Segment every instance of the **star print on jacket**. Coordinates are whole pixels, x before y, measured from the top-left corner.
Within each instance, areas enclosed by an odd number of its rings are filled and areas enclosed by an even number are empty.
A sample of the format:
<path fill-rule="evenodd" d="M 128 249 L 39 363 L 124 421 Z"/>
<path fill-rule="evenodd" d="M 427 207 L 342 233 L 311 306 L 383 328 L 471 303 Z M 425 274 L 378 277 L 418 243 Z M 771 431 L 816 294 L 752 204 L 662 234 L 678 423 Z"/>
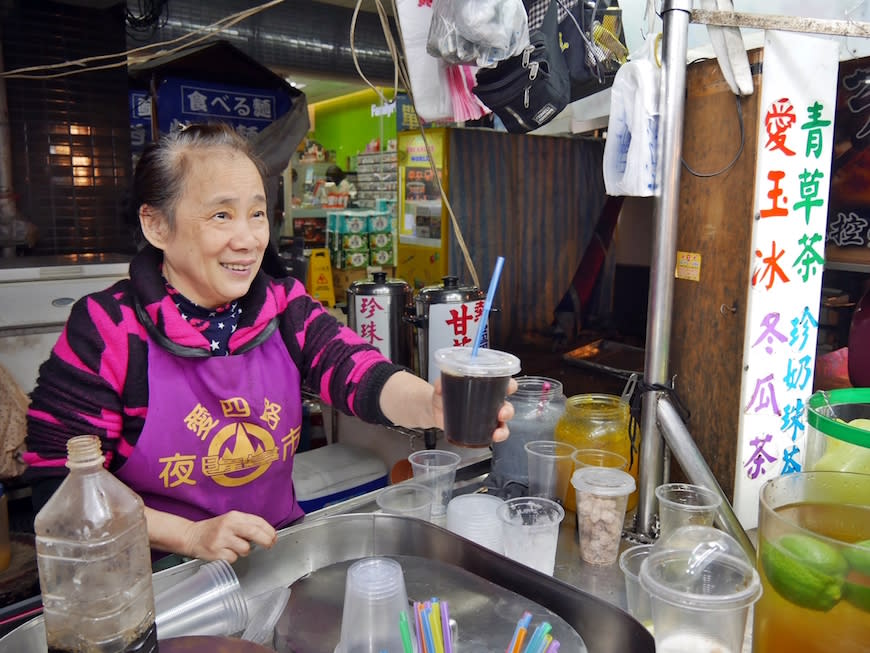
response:
<path fill-rule="evenodd" d="M 242 311 L 236 300 L 220 307 L 212 309 L 201 307 L 185 297 L 169 283 L 165 282 L 167 293 L 172 296 L 181 315 L 188 323 L 203 334 L 210 341 L 210 349 L 213 356 L 224 356 L 229 355 L 228 345 L 230 337 L 237 327 L 238 318 Z"/>

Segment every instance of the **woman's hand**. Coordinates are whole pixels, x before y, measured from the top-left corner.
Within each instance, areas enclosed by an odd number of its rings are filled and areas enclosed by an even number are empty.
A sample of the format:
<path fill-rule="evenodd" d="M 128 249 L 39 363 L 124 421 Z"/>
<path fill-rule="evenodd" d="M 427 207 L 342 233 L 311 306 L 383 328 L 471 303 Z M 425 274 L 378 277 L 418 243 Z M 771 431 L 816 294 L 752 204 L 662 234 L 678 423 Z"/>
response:
<path fill-rule="evenodd" d="M 443 404 L 440 376 L 435 382 L 434 386 L 417 376 L 406 372 L 398 372 L 389 378 L 381 391 L 380 400 L 381 409 L 385 416 L 396 424 L 411 428 L 427 428 L 431 427 L 444 428 Z M 514 417 L 514 407 L 505 401 L 500 410 L 498 416 L 499 423 L 492 435 L 493 441 L 498 442 L 508 439 L 509 431 L 506 423 Z M 516 379 L 510 378 L 507 394 L 513 394 L 518 388 Z"/>
<path fill-rule="evenodd" d="M 273 546 L 277 537 L 277 531 L 266 521 L 257 515 L 235 511 L 231 511 L 217 517 L 196 522 L 192 522 L 184 536 L 186 543 L 184 547 L 187 556 L 210 561 L 220 559 L 233 563 L 240 557 L 246 557 L 250 552 L 254 543 L 268 549 Z"/>
<path fill-rule="evenodd" d="M 221 559 L 231 563 L 249 554 L 254 544 L 270 549 L 275 543 L 277 536 L 275 529 L 266 521 L 257 515 L 235 511 L 231 511 L 217 517 L 199 521 L 194 521 L 169 513 L 146 507 L 145 512 L 148 528 L 149 539 L 151 548 L 209 561 Z"/>

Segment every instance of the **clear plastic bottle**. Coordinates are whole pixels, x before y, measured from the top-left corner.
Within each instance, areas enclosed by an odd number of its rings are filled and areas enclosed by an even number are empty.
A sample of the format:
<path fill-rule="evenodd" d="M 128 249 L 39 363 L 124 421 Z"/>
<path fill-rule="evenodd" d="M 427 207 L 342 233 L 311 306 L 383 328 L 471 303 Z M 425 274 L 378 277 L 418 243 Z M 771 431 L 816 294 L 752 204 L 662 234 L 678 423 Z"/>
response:
<path fill-rule="evenodd" d="M 76 436 L 67 442 L 69 475 L 35 518 L 37 559 L 44 610 L 45 626 L 49 653 L 151 653 L 157 650 L 154 601 L 149 546 L 142 499 L 104 468 L 99 439 L 95 436 Z"/>

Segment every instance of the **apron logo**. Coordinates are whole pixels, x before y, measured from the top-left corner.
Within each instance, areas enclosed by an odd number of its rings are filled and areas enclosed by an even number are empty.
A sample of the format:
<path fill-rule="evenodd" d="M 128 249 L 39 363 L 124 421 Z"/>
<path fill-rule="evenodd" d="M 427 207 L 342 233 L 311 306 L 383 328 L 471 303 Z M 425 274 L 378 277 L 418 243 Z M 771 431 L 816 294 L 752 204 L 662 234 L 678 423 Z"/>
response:
<path fill-rule="evenodd" d="M 223 487 L 237 487 L 251 482 L 267 471 L 273 461 L 278 460 L 279 456 L 278 450 L 270 433 L 258 425 L 249 423 L 233 423 L 225 426 L 218 432 L 209 444 L 208 455 L 202 458 L 202 470 L 204 475 Z"/>

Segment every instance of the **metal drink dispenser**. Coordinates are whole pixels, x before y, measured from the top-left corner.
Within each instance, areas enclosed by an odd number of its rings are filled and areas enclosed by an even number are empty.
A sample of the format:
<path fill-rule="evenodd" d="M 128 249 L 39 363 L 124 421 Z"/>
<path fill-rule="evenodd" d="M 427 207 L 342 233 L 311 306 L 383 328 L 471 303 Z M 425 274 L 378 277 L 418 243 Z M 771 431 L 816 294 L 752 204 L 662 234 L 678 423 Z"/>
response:
<path fill-rule="evenodd" d="M 477 330 L 481 327 L 483 308 L 486 296 L 484 292 L 475 286 L 460 286 L 456 276 L 444 276 L 441 285 L 428 286 L 421 289 L 415 299 L 416 315 L 412 320 L 416 327 L 417 356 L 420 376 L 432 384 L 439 374 L 439 370 L 434 361 L 434 353 L 440 348 L 454 346 L 472 346 Z M 488 346 L 488 333 L 484 331 L 480 346 Z"/>
<path fill-rule="evenodd" d="M 353 282 L 347 290 L 348 326 L 368 342 L 379 349 L 381 353 L 395 363 L 409 368 L 413 366 L 412 344 L 413 338 L 411 327 L 405 319 L 407 313 L 413 310 L 413 295 L 409 284 L 400 279 L 386 279 L 386 272 L 374 272 L 372 280 L 361 280 Z"/>

